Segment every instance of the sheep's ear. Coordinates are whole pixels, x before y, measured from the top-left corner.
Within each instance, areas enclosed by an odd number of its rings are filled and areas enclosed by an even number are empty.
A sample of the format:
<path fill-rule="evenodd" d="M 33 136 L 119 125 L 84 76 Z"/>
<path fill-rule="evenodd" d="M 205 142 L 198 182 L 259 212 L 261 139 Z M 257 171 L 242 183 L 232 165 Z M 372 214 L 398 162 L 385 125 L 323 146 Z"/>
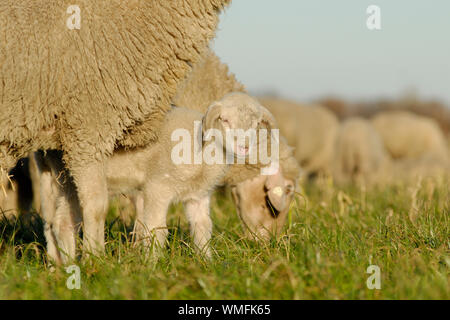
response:
<path fill-rule="evenodd" d="M 288 199 L 287 195 L 284 189 L 285 184 L 285 180 L 279 170 L 278 173 L 274 175 L 268 176 L 265 184 L 265 188 L 267 193 L 269 210 L 272 210 L 272 215 L 275 217 L 282 211 L 286 208 Z"/>
<path fill-rule="evenodd" d="M 203 130 L 203 132 L 214 127 L 214 123 L 220 118 L 221 114 L 222 105 L 218 102 L 214 102 L 213 104 L 209 106 L 203 118 L 202 124 Z"/>
<path fill-rule="evenodd" d="M 261 121 L 261 125 L 268 130 L 275 129 L 279 128 L 278 127 L 278 125 L 274 117 L 270 112 L 270 111 L 265 108 L 266 107 L 261 106 L 262 116 Z"/>

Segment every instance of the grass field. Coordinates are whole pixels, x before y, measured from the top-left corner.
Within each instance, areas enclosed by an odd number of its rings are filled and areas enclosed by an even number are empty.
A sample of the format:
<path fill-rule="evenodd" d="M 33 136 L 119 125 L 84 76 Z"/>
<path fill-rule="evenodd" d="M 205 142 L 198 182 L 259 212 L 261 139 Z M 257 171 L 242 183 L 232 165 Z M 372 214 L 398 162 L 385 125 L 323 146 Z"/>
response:
<path fill-rule="evenodd" d="M 81 269 L 81 289 L 70 290 L 65 286 L 69 275 L 62 267 L 50 272 L 45 259 L 44 242 L 40 233 L 41 223 L 37 218 L 32 224 L 37 233 L 31 233 L 24 223 L 3 224 L 0 230 L 0 299 L 450 299 L 450 261 L 449 180 L 438 181 L 424 180 L 418 184 L 392 186 L 369 190 L 358 188 L 336 189 L 326 179 L 306 188 L 293 205 L 286 232 L 278 242 L 257 244 L 242 238 L 242 228 L 229 196 L 215 194 L 212 204 L 214 231 L 212 243 L 215 253 L 213 260 L 208 262 L 195 255 L 191 249 L 187 223 L 179 206 L 172 207 L 169 217 L 170 235 L 168 249 L 158 262 L 147 259 L 131 245 L 124 227 L 117 218 L 117 210 L 112 206 L 108 219 L 107 236 L 107 252 L 104 257 L 81 260 L 78 264 Z M 378 265 L 381 273 L 381 290 L 369 290 L 365 282 L 371 274 L 365 273 L 369 265 Z"/>

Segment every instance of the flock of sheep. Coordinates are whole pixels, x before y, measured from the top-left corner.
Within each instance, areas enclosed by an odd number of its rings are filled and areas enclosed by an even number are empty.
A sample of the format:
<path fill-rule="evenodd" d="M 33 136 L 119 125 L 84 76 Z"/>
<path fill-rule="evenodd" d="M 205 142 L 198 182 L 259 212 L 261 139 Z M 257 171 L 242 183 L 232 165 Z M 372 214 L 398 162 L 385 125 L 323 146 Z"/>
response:
<path fill-rule="evenodd" d="M 35 209 L 43 216 L 48 257 L 56 263 L 66 263 L 77 256 L 76 239 L 83 227 L 83 251 L 98 254 L 104 250 L 104 229 L 109 197 L 115 194 L 127 194 L 134 199 L 136 215 L 133 233 L 136 244 L 158 249 L 164 245 L 167 235 L 166 215 L 169 205 L 175 201 L 183 201 L 196 250 L 208 257 L 212 255 L 209 246 L 212 228 L 209 212 L 209 197 L 216 187 L 225 185 L 230 187 L 234 203 L 248 235 L 256 239 L 264 239 L 281 232 L 298 184 L 319 175 L 331 175 L 339 186 L 349 183 L 377 184 L 384 177 L 401 179 L 401 172 L 410 173 L 413 168 L 421 168 L 421 174 L 430 174 L 428 167 L 449 172 L 449 150 L 444 136 L 433 120 L 405 112 L 383 112 L 370 119 L 350 118 L 340 123 L 332 112 L 318 105 L 307 106 L 279 99 L 251 97 L 242 85 L 208 46 L 217 26 L 219 13 L 231 1 L 227 0 L 126 1 L 80 0 L 83 17 L 81 30 L 67 30 L 63 16 L 70 3 L 66 1 L 48 1 L 13 0 L 0 3 L 0 30 L 7 30 L 0 51 L 2 83 L 0 87 L 0 208 L 5 215 L 17 211 L 17 187 L 8 174 L 20 158 L 28 157 L 35 198 Z M 195 138 L 189 156 L 195 157 L 195 141 L 199 141 L 205 151 L 214 146 L 227 156 L 228 148 L 217 139 L 210 139 L 208 129 L 216 129 L 225 136 L 228 129 L 270 130 L 280 128 L 278 170 L 269 175 L 261 174 L 264 164 L 247 162 L 228 164 L 174 164 L 171 152 L 174 148 L 173 132 L 182 128 Z M 235 142 L 232 158 L 247 157 L 253 146 Z M 202 123 L 201 130 L 195 130 L 194 122 Z M 268 138 L 257 142 L 261 145 L 272 141 Z"/>

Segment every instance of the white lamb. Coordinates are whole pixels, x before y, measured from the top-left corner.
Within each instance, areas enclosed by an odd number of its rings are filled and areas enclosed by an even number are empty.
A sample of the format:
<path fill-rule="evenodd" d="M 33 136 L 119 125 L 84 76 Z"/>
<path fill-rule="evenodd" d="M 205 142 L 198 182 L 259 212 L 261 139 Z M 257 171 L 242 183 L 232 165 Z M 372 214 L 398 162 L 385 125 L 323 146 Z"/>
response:
<path fill-rule="evenodd" d="M 256 130 L 261 127 L 275 127 L 275 122 L 271 114 L 254 99 L 243 93 L 232 93 L 210 106 L 204 116 L 199 112 L 184 108 L 175 107 L 166 116 L 157 142 L 148 147 L 140 149 L 116 151 L 108 160 L 105 167 L 109 191 L 114 194 L 121 193 L 133 194 L 141 192 L 144 196 L 144 210 L 138 210 L 134 230 L 136 238 L 148 245 L 153 243 L 159 246 L 163 245 L 167 236 L 166 216 L 169 205 L 175 201 L 183 201 L 190 225 L 195 247 L 207 256 L 211 255 L 208 244 L 212 230 L 212 224 L 209 214 L 209 204 L 211 191 L 222 182 L 230 165 L 225 163 L 226 151 L 230 149 L 216 136 L 211 136 L 208 129 L 217 129 L 225 139 L 227 130 L 231 129 Z M 50 257 L 57 262 L 64 262 L 75 257 L 75 237 L 77 233 L 78 213 L 77 203 L 69 203 L 70 199 L 59 197 L 58 204 L 49 209 L 42 205 L 42 211 L 45 222 L 52 230 L 46 229 Z M 223 157 L 219 157 L 222 163 L 208 164 L 205 160 L 195 163 L 196 144 L 202 146 L 205 158 L 207 154 L 218 155 L 212 150 L 223 150 Z M 246 157 L 252 152 L 256 152 L 246 140 L 244 145 L 234 141 L 231 145 L 233 158 Z M 45 168 L 42 164 L 47 165 L 54 173 L 61 172 L 61 164 L 55 156 L 47 156 L 37 160 L 41 163 L 41 168 Z M 191 148 L 186 154 L 178 153 L 180 143 L 177 139 L 182 132 L 191 138 L 187 145 Z M 48 196 L 55 193 L 52 186 L 41 185 L 42 204 L 46 202 L 55 204 L 55 200 L 48 201 Z M 178 164 L 174 157 L 178 156 L 191 162 Z M 59 247 L 66 255 L 51 251 L 51 247 Z M 201 129 L 193 129 L 196 121 L 202 124 Z M 59 187 L 65 188 L 66 180 Z M 73 214 L 70 219 L 67 210 Z M 71 193 L 66 191 L 60 195 Z"/>

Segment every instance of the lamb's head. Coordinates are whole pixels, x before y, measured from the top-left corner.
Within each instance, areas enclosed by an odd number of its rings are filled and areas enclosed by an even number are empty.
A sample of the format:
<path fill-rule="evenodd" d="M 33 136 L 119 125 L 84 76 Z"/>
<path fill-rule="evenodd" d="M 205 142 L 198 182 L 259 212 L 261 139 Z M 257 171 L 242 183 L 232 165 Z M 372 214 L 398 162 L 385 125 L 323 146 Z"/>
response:
<path fill-rule="evenodd" d="M 246 227 L 247 235 L 251 238 L 257 240 L 267 240 L 273 235 L 278 235 L 281 231 L 285 223 L 291 202 L 294 196 L 295 182 L 286 178 L 279 171 L 274 175 L 266 176 L 260 175 L 252 179 L 247 180 L 237 184 L 231 188 L 233 198 L 239 215 Z"/>
<path fill-rule="evenodd" d="M 208 109 L 203 119 L 203 129 L 205 140 L 211 139 L 211 134 L 217 138 L 217 131 L 219 131 L 223 139 L 216 139 L 217 142 L 225 141 L 227 143 L 221 145 L 222 149 L 237 158 L 246 158 L 253 152 L 257 153 L 258 130 L 262 128 L 270 130 L 277 127 L 275 120 L 271 113 L 266 109 L 255 99 L 244 93 L 236 92 L 227 95 L 220 100 L 213 103 Z"/>

